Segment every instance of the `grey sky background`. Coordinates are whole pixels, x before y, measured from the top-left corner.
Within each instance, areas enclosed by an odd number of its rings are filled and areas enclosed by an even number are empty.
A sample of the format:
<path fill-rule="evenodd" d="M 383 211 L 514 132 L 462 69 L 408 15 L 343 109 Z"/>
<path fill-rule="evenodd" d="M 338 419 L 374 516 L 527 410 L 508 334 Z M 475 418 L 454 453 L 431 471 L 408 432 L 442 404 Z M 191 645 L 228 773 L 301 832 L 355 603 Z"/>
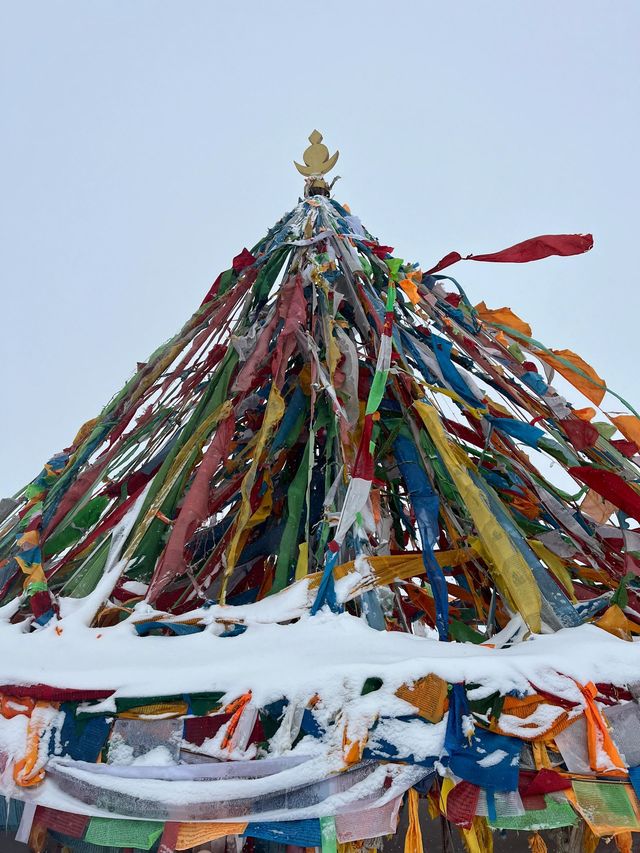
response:
<path fill-rule="evenodd" d="M 596 248 L 584 256 L 520 265 L 459 264 L 451 270 L 474 302 L 484 299 L 491 308 L 510 304 L 547 346 L 573 349 L 593 365 L 616 391 L 639 403 L 638 382 L 638 241 L 640 73 L 640 4 L 632 0 L 607 3 L 590 0 L 469 0 L 429 2 L 240 2 L 137 0 L 0 0 L 0 243 L 1 333 L 0 496 L 11 494 L 36 475 L 52 453 L 69 444 L 81 423 L 94 416 L 157 345 L 174 333 L 199 304 L 213 279 L 245 245 L 250 247 L 298 199 L 303 183 L 290 162 L 301 157 L 311 130 L 318 127 L 331 151 L 340 148 L 335 195 L 400 256 L 430 266 L 448 252 L 491 252 L 537 234 L 592 231 Z"/>

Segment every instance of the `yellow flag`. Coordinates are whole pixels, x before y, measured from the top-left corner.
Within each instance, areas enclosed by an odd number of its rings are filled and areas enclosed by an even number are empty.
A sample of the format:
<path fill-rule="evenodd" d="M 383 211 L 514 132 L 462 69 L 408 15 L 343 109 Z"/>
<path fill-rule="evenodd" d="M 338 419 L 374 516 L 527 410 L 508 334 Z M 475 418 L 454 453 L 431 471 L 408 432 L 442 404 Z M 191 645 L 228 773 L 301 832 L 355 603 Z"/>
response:
<path fill-rule="evenodd" d="M 296 581 L 300 580 L 307 575 L 308 567 L 308 542 L 305 541 L 299 545 L 299 551 L 297 563 L 295 571 L 295 579 Z"/>
<path fill-rule="evenodd" d="M 227 553 L 227 563 L 219 602 L 224 604 L 226 588 L 226 581 L 236 564 L 243 540 L 243 535 L 252 515 L 250 503 L 250 495 L 255 482 L 257 472 L 265 446 L 282 418 L 285 410 L 284 400 L 275 385 L 271 389 L 262 425 L 256 443 L 251 464 L 243 480 L 241 488 L 242 501 L 234 527 L 234 532 Z"/>
<path fill-rule="evenodd" d="M 473 482 L 464 464 L 455 454 L 443 428 L 436 409 L 423 402 L 417 400 L 414 404 L 443 462 L 456 486 L 476 527 L 481 544 L 490 564 L 495 582 L 503 596 L 521 615 L 532 631 L 539 632 L 541 628 L 541 602 L 539 589 L 531 570 L 520 551 L 514 546 L 506 532 L 498 522 L 487 504 L 485 497 Z"/>
<path fill-rule="evenodd" d="M 577 601 L 574 591 L 571 575 L 561 559 L 541 542 L 533 539 L 528 539 L 528 544 L 540 559 L 542 559 L 547 566 L 553 573 L 562 585 L 573 602 Z"/>
<path fill-rule="evenodd" d="M 404 853 L 423 853 L 424 850 L 419 819 L 418 804 L 418 792 L 412 787 L 408 792 L 408 828 L 405 836 Z"/>
<path fill-rule="evenodd" d="M 474 816 L 472 826 L 469 830 L 461 829 L 462 838 L 468 853 L 492 853 L 493 849 L 493 836 L 484 817 Z"/>

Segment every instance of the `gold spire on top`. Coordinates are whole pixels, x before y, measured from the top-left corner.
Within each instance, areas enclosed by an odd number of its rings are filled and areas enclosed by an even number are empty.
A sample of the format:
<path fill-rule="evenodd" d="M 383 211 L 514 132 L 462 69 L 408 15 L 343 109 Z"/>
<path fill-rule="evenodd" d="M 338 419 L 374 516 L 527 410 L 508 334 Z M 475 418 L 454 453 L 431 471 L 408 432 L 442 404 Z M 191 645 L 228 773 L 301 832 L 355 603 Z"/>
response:
<path fill-rule="evenodd" d="M 330 157 L 328 148 L 322 143 L 323 135 L 315 129 L 308 138 L 311 144 L 303 153 L 304 166 L 294 161 L 294 165 L 301 174 L 305 176 L 305 196 L 323 195 L 328 197 L 332 186 L 338 178 L 334 178 L 331 184 L 327 184 L 323 177 L 328 172 L 334 167 L 339 156 L 339 150 Z"/>
<path fill-rule="evenodd" d="M 304 152 L 303 157 L 305 167 L 294 161 L 294 164 L 299 172 L 306 177 L 320 177 L 330 171 L 335 165 L 339 156 L 339 151 L 336 151 L 334 155 L 329 156 L 329 151 L 326 145 L 322 144 L 322 134 L 315 129 L 308 138 L 311 144 Z"/>

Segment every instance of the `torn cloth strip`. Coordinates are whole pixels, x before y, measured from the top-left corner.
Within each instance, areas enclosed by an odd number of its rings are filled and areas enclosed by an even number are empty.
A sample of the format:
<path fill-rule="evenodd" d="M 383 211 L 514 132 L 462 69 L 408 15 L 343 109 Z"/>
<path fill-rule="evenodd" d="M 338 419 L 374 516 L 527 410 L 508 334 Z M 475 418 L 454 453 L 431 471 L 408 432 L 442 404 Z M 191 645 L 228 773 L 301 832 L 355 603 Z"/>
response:
<path fill-rule="evenodd" d="M 470 477 L 484 494 L 497 520 L 510 540 L 514 548 L 520 553 L 530 569 L 533 577 L 537 583 L 541 598 L 542 612 L 546 622 L 557 628 L 581 625 L 581 619 L 567 595 L 550 576 L 536 555 L 528 545 L 515 523 L 493 489 L 487 486 L 471 471 Z"/>
<path fill-rule="evenodd" d="M 337 553 L 344 539 L 368 500 L 373 479 L 374 465 L 373 417 L 379 407 L 383 397 L 391 364 L 392 342 L 396 288 L 390 278 L 388 283 L 385 318 L 377 356 L 376 369 L 368 395 L 362 432 L 353 470 L 333 540 L 329 542 L 325 561 L 324 576 L 312 608 L 312 614 L 316 613 L 325 602 L 327 594 L 334 595 L 330 591 L 333 584 L 332 572 L 337 560 Z"/>
<path fill-rule="evenodd" d="M 424 470 L 415 445 L 407 436 L 401 433 L 394 443 L 394 450 L 397 462 L 406 486 L 419 529 L 423 548 L 422 555 L 424 565 L 434 598 L 436 607 L 436 626 L 441 640 L 446 640 L 448 636 L 448 591 L 443 571 L 434 557 L 433 548 L 437 544 L 439 532 L 438 514 L 439 510 L 439 501 Z"/>
<path fill-rule="evenodd" d="M 232 411 L 218 427 L 214 437 L 206 451 L 187 494 L 178 520 L 173 528 L 165 549 L 154 572 L 148 595 L 150 600 L 154 600 L 172 579 L 185 572 L 184 546 L 199 523 L 206 519 L 209 493 L 209 481 L 225 457 L 235 428 L 235 420 Z"/>
<path fill-rule="evenodd" d="M 503 263 L 523 263 L 542 259 L 552 256 L 568 256 L 580 254 L 590 250 L 593 246 L 593 237 L 589 234 L 574 234 L 570 235 L 547 235 L 531 238 L 508 248 L 494 253 L 462 256 L 457 252 L 451 252 L 426 273 L 433 274 L 462 260 L 468 260 Z"/>

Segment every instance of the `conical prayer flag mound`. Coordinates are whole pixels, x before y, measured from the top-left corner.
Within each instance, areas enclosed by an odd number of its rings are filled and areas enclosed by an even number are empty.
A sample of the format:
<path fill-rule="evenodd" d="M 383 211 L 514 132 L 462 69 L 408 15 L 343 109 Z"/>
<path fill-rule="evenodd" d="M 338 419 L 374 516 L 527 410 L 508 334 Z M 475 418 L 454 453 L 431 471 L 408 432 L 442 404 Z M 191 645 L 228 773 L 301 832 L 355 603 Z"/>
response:
<path fill-rule="evenodd" d="M 242 248 L 181 330 L 143 362 L 122 389 L 21 492 L 0 502 L 0 764 L 2 792 L 25 806 L 18 835 L 34 844 L 48 835 L 67 846 L 180 850 L 225 836 L 304 847 L 381 846 L 375 839 L 394 832 L 403 802 L 409 811 L 408 845 L 418 846 L 417 799 L 428 796 L 432 812 L 459 826 L 470 850 L 489 849 L 492 828 L 559 829 L 585 819 L 596 836 L 640 830 L 640 811 L 632 788 L 639 759 L 640 607 L 640 418 L 589 365 L 571 350 L 546 348 L 513 310 L 471 304 L 449 268 L 463 261 L 522 263 L 591 249 L 591 235 L 545 235 L 494 253 L 465 257 L 452 251 L 426 272 L 369 233 L 355 214 L 332 198 L 324 176 L 336 162 L 315 131 L 304 157 L 305 197 L 250 250 Z"/>

